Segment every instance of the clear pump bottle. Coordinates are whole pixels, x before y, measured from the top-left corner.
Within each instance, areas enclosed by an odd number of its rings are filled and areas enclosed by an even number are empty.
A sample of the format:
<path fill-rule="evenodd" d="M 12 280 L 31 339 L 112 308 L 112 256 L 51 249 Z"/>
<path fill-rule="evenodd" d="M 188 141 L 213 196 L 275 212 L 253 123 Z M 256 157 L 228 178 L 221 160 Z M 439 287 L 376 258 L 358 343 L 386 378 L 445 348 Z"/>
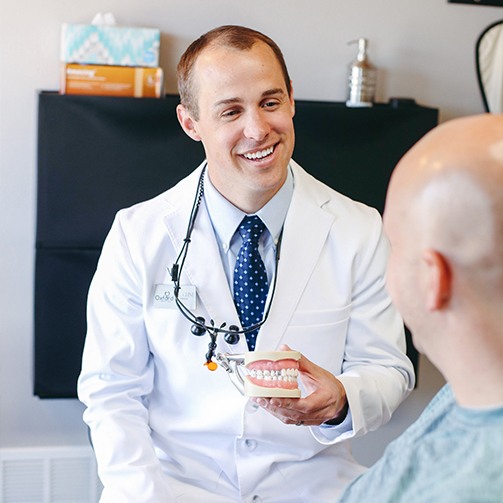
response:
<path fill-rule="evenodd" d="M 367 54 L 368 44 L 368 40 L 364 38 L 360 38 L 349 42 L 347 44 L 358 44 L 358 53 L 356 59 L 349 64 L 348 75 L 348 92 L 346 104 L 349 107 L 372 107 L 375 98 L 376 78 L 377 70 L 370 62 Z"/>

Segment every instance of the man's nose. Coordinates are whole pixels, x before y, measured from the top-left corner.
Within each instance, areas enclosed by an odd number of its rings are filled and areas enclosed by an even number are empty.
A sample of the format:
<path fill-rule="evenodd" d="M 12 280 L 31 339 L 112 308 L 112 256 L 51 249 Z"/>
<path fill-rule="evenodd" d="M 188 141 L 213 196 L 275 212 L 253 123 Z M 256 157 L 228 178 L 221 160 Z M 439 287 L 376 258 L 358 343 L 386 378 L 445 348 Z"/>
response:
<path fill-rule="evenodd" d="M 271 129 L 268 119 L 265 111 L 254 111 L 248 113 L 246 119 L 244 130 L 244 134 L 247 138 L 252 139 L 256 141 L 262 141 L 269 133 Z"/>

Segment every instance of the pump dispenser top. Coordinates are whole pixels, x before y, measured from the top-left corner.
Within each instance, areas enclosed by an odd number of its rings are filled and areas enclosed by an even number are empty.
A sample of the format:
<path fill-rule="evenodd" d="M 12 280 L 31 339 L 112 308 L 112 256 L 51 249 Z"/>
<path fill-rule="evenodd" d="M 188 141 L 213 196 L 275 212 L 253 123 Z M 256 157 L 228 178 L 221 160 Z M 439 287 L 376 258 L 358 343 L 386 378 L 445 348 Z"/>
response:
<path fill-rule="evenodd" d="M 360 39 L 349 41 L 347 45 L 358 44 L 358 51 L 356 59 L 350 63 L 348 71 L 348 95 L 346 105 L 350 107 L 369 107 L 373 105 L 375 95 L 376 79 L 376 68 L 370 62 L 368 58 L 368 40 L 365 38 L 358 38 Z"/>

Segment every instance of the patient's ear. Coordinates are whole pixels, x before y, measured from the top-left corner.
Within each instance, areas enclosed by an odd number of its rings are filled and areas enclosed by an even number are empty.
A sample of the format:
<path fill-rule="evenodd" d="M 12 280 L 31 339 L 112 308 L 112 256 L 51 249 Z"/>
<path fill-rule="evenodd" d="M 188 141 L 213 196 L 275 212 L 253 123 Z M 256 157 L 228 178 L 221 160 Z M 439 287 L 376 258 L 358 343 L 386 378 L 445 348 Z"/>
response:
<path fill-rule="evenodd" d="M 196 141 L 200 141 L 202 139 L 197 132 L 197 123 L 192 117 L 189 111 L 183 105 L 179 104 L 176 109 L 177 117 L 182 128 L 189 137 Z"/>
<path fill-rule="evenodd" d="M 426 305 L 428 310 L 433 311 L 443 309 L 448 303 L 451 297 L 452 276 L 450 266 L 448 261 L 442 254 L 435 250 L 429 249 L 423 253 L 423 260 L 426 266 Z"/>

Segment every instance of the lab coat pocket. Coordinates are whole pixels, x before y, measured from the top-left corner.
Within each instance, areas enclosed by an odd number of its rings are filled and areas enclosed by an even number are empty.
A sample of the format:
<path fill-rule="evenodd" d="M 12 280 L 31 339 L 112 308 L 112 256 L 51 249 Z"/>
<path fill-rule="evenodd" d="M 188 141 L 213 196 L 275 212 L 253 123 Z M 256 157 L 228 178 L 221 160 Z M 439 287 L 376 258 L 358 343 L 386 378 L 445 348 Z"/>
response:
<path fill-rule="evenodd" d="M 333 373 L 337 374 L 341 373 L 347 331 L 351 312 L 351 304 L 336 309 L 326 310 L 299 310 L 293 315 L 282 342 L 289 345 L 293 349 L 301 352 L 308 358 L 318 365 Z"/>

